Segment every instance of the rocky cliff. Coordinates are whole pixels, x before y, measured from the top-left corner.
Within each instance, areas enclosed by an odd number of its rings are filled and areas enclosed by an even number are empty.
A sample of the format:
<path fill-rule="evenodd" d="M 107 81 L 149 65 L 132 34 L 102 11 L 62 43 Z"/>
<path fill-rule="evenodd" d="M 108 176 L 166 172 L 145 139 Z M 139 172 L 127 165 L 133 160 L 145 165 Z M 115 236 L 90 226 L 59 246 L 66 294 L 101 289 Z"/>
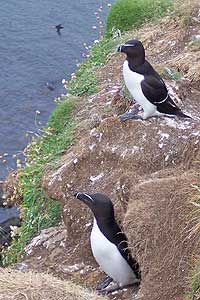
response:
<path fill-rule="evenodd" d="M 147 52 L 147 58 L 166 79 L 170 91 L 184 111 L 193 117 L 187 120 L 164 117 L 140 121 L 130 120 L 122 123 L 118 116 L 131 106 L 135 105 L 121 89 L 123 57 L 118 54 L 109 55 L 106 65 L 98 69 L 97 75 L 100 92 L 94 95 L 81 98 L 73 115 L 77 125 L 74 144 L 54 166 L 47 164 L 42 185 L 47 195 L 61 203 L 63 221 L 59 226 L 43 230 L 26 248 L 24 268 L 50 272 L 63 279 L 71 280 L 79 284 L 94 288 L 103 275 L 99 269 L 91 253 L 89 242 L 92 220 L 92 216 L 86 207 L 76 202 L 73 196 L 74 192 L 101 192 L 110 196 L 115 206 L 116 217 L 127 235 L 132 255 L 136 257 L 142 272 L 142 282 L 138 295 L 131 289 L 109 296 L 110 299 L 127 299 L 178 300 L 184 300 L 189 290 L 188 278 L 199 254 L 198 230 L 195 230 L 199 216 L 199 212 L 193 202 L 196 200 L 199 175 L 200 147 L 199 143 L 200 131 L 200 64 L 199 60 L 200 50 L 200 7 L 196 5 L 191 14 L 190 21 L 187 25 L 181 16 L 164 17 L 159 24 L 149 24 L 136 32 L 128 32 L 124 39 L 137 37 L 143 41 Z"/>

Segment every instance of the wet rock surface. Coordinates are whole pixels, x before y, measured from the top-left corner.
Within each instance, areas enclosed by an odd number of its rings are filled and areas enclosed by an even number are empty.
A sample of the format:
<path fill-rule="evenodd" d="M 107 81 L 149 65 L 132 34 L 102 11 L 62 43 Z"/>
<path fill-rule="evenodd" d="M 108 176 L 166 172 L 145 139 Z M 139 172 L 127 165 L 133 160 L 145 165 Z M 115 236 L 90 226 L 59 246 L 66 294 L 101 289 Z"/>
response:
<path fill-rule="evenodd" d="M 15 206 L 11 207 L 13 208 L 0 208 L 0 247 L 3 246 L 9 245 L 11 241 L 11 226 L 17 226 L 17 227 L 21 225 L 20 214 L 20 213 L 19 209 Z"/>

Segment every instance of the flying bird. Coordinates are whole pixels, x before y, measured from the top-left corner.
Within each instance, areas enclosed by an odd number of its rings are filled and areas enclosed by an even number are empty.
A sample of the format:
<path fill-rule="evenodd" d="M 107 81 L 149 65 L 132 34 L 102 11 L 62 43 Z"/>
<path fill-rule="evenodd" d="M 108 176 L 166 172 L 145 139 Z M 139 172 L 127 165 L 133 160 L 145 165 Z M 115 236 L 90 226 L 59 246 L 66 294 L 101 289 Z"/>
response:
<path fill-rule="evenodd" d="M 118 47 L 118 52 L 126 53 L 126 59 L 123 65 L 123 75 L 126 86 L 133 97 L 138 104 L 143 108 L 143 112 L 142 119 L 145 120 L 151 117 L 156 116 L 168 115 L 181 117 L 186 118 L 192 118 L 181 111 L 181 110 L 171 98 L 168 91 L 166 86 L 163 80 L 146 59 L 145 61 L 145 51 L 143 45 L 140 41 L 136 40 L 129 40 L 124 44 Z M 130 112 L 122 115 L 121 120 L 135 119 L 142 118 L 134 113 Z"/>
<path fill-rule="evenodd" d="M 122 232 L 115 219 L 113 205 L 109 197 L 100 193 L 91 194 L 77 193 L 74 196 L 79 200 L 86 204 L 91 210 L 94 216 L 93 226 L 90 238 L 92 252 L 97 262 L 103 271 L 108 275 L 104 281 L 97 287 L 98 293 L 105 294 L 133 285 L 139 285 L 141 279 L 141 275 L 139 265 L 136 260 L 132 257 L 128 247 L 127 236 Z M 111 287 L 108 286 L 113 280 L 114 282 Z"/>
<path fill-rule="evenodd" d="M 61 31 L 59 31 L 65 27 L 61 24 L 59 24 L 52 27 L 55 28 L 59 36 L 61 36 Z"/>

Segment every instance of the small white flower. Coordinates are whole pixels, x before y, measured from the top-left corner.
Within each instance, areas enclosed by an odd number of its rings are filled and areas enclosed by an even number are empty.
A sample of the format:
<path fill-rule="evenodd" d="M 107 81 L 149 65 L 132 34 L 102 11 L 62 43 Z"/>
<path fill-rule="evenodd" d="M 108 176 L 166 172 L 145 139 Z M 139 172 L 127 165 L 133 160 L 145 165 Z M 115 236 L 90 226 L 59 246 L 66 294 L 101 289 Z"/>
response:
<path fill-rule="evenodd" d="M 66 82 L 66 80 L 64 79 L 62 79 L 62 84 L 65 84 Z"/>
<path fill-rule="evenodd" d="M 35 111 L 36 114 L 40 114 L 40 111 L 38 110 Z"/>
<path fill-rule="evenodd" d="M 200 39 L 200 35 L 198 33 L 195 37 L 195 39 L 199 41 Z"/>

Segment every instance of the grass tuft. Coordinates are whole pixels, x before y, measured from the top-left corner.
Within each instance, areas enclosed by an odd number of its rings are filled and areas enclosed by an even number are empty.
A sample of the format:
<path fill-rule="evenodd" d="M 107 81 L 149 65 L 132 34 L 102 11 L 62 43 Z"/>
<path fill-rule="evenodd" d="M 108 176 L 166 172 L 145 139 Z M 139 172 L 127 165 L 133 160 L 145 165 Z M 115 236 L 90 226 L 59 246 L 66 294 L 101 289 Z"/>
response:
<path fill-rule="evenodd" d="M 162 17 L 172 6 L 172 0 L 154 0 L 156 1 L 148 0 L 117 0 L 115 4 L 112 6 L 107 19 L 106 28 L 106 36 L 111 36 L 113 29 L 118 29 L 122 32 L 130 30 L 130 29 L 139 27 L 147 21 L 152 20 L 156 20 L 158 17 Z"/>
<path fill-rule="evenodd" d="M 0 299 L 7 300 L 15 299 L 16 300 L 39 300 L 43 299 L 48 300 L 98 300 L 102 299 L 106 300 L 108 297 L 99 296 L 95 293 L 85 288 L 75 284 L 71 281 L 61 280 L 49 274 L 29 271 L 27 272 L 23 272 L 5 268 L 7 269 L 0 268 Z"/>
<path fill-rule="evenodd" d="M 174 68 L 164 67 L 161 65 L 156 65 L 155 68 L 156 70 L 163 79 L 176 81 L 181 79 L 183 75 L 182 75 L 180 71 Z"/>

